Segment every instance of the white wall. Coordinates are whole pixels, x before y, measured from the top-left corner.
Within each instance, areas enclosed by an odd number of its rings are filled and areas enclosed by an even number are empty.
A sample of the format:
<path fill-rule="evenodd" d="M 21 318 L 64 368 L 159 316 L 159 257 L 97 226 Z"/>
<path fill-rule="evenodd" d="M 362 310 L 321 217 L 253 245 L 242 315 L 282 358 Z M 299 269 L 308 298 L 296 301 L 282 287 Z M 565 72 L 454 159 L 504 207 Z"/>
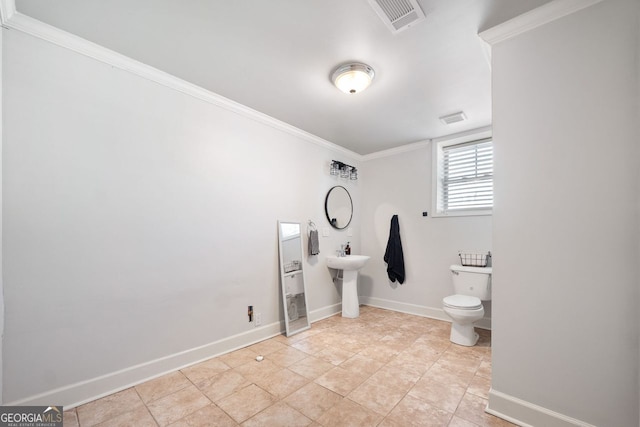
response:
<path fill-rule="evenodd" d="M 363 269 L 359 278 L 359 292 L 362 302 L 442 319 L 449 319 L 442 311 L 442 298 L 453 293 L 450 264 L 459 264 L 458 250 L 491 250 L 491 216 L 451 217 L 444 218 L 422 217 L 422 211 L 430 212 L 432 184 L 431 163 L 432 150 L 430 144 L 425 143 L 412 150 L 381 157 L 369 159 L 362 163 L 363 189 L 362 195 L 363 211 L 361 236 L 363 253 L 373 257 Z M 391 216 L 398 214 L 405 263 L 406 279 L 403 285 L 389 281 L 386 271 L 387 265 L 383 260 L 389 233 Z M 479 324 L 490 328 L 491 302 L 485 302 L 486 318 Z"/>
<path fill-rule="evenodd" d="M 639 219 L 638 80 L 638 2 L 630 0 L 607 0 L 492 46 L 495 165 L 493 328 L 493 373 L 490 409 L 532 425 L 555 425 L 638 426 L 638 348 Z"/>
<path fill-rule="evenodd" d="M 332 158 L 359 166 L 347 151 L 316 143 L 198 99 L 12 29 L 4 33 L 3 56 L 4 71 L 3 214 L 4 283 L 6 310 L 4 353 L 4 402 L 73 404 L 183 364 L 213 354 L 204 346 L 241 334 L 234 345 L 241 345 L 279 330 L 283 316 L 279 284 L 277 219 L 302 222 L 312 219 L 320 228 L 328 226 L 324 213 L 324 197 L 329 188 L 338 183 L 348 188 L 355 202 L 354 237 L 332 230 L 329 238 L 321 238 L 321 256 L 307 261 L 308 299 L 311 310 L 321 314 L 339 310 L 340 290 L 333 284 L 323 258 L 347 239 L 359 250 L 360 183 L 330 178 L 327 167 Z M 250 335 L 255 326 L 248 323 L 247 305 L 261 313 L 266 332 Z M 194 356 L 173 359 L 169 356 L 194 349 Z"/>
<path fill-rule="evenodd" d="M 4 294 L 2 260 L 2 244 L 0 244 L 0 403 L 3 402 L 3 352 L 4 330 Z M 2 156 L 3 126 L 3 122 L 0 118 L 0 243 L 2 240 L 2 226 L 3 222 L 2 217 Z M 3 47 L 3 32 L 0 30 L 0 58 L 2 58 Z M 2 89 L 2 84 L 0 83 L 0 117 L 2 117 L 2 106 L 3 102 Z M 2 75 L 2 61 L 0 61 L 0 82 L 3 82 Z"/>

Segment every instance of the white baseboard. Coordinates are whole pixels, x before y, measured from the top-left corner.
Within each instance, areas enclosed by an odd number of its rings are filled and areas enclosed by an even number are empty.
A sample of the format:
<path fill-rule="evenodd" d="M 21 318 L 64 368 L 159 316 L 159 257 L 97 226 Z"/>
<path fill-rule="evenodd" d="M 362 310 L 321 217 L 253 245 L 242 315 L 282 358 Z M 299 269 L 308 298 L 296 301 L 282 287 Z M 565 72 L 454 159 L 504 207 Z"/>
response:
<path fill-rule="evenodd" d="M 62 405 L 66 408 L 72 408 L 150 380 L 200 362 L 250 345 L 281 334 L 285 331 L 284 322 L 280 321 L 225 338 L 205 345 L 160 358 L 101 376 L 62 387 L 12 402 L 7 402 L 3 404 L 13 406 L 46 405 L 53 404 Z M 314 322 L 341 312 L 341 304 L 339 303 L 309 312 L 310 321 Z"/>
<path fill-rule="evenodd" d="M 311 324 L 318 321 L 332 316 L 336 314 L 341 312 L 342 308 L 341 302 L 333 305 L 328 306 L 315 310 L 309 312 L 309 317 Z"/>
<path fill-rule="evenodd" d="M 13 406 L 36 405 L 48 405 L 54 402 L 67 408 L 71 408 L 114 393 L 144 382 L 208 359 L 252 344 L 281 334 L 284 329 L 284 322 L 274 322 L 274 323 L 232 336 L 201 346 L 150 361 L 101 376 L 52 390 L 13 402 L 8 402 L 4 404 Z"/>
<path fill-rule="evenodd" d="M 587 423 L 517 398 L 495 390 L 491 389 L 489 393 L 489 401 L 486 412 L 523 427 L 543 426 L 548 427 L 596 427 Z"/>
<path fill-rule="evenodd" d="M 359 299 L 360 303 L 366 305 L 420 316 L 448 322 L 452 321 L 444 312 L 441 308 L 436 308 L 401 302 L 373 297 L 365 296 L 360 296 Z M 484 318 L 475 323 L 475 326 L 484 329 L 491 330 L 491 318 Z"/>
<path fill-rule="evenodd" d="M 97 377 L 65 386 L 4 404 L 11 406 L 48 405 L 53 402 L 69 409 L 125 389 L 200 362 L 250 345 L 281 334 L 285 331 L 284 322 L 280 321 L 225 338 L 205 345 L 180 352 Z M 360 303 L 367 305 L 446 321 L 450 321 L 441 309 L 437 309 L 416 305 L 369 297 L 360 297 Z M 341 312 L 341 303 L 330 305 L 309 312 L 309 318 L 312 323 L 332 316 Z"/>

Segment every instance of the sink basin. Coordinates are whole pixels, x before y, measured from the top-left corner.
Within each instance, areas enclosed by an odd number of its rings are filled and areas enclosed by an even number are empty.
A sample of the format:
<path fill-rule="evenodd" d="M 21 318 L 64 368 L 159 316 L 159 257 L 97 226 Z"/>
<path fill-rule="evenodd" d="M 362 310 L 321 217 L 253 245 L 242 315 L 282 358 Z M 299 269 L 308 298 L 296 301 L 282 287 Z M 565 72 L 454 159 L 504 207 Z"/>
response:
<path fill-rule="evenodd" d="M 350 271 L 356 271 L 364 267 L 370 258 L 370 256 L 360 255 L 348 255 L 344 257 L 330 256 L 326 257 L 327 266 L 334 269 L 338 269 Z"/>

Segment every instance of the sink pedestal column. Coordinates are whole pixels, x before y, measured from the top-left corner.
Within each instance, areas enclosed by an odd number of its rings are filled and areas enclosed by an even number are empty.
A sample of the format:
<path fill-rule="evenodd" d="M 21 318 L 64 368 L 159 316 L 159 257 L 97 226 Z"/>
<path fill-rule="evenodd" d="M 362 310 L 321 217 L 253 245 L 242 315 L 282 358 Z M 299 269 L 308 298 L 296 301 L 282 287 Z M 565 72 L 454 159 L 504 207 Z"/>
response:
<path fill-rule="evenodd" d="M 343 270 L 342 293 L 342 317 L 353 318 L 359 317 L 359 303 L 357 289 L 357 282 L 358 270 Z"/>
<path fill-rule="evenodd" d="M 366 264 L 370 257 L 365 255 L 349 255 L 340 257 L 336 256 L 328 256 L 326 259 L 327 267 L 337 270 L 342 270 L 342 317 L 355 318 L 359 317 L 359 306 L 357 286 L 358 271 Z"/>

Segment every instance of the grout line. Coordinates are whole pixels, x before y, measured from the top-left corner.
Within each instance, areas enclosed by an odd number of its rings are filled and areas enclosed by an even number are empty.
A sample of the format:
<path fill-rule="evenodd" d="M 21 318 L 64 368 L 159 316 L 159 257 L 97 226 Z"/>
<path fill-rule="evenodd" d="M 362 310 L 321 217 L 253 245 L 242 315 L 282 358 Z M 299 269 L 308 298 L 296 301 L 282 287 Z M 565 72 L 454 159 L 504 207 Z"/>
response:
<path fill-rule="evenodd" d="M 138 396 L 140 400 L 144 406 L 147 411 L 150 415 L 158 427 L 160 425 L 158 421 L 153 414 L 149 408 L 147 404 L 142 397 L 135 386 L 133 387 L 132 387 Z"/>

